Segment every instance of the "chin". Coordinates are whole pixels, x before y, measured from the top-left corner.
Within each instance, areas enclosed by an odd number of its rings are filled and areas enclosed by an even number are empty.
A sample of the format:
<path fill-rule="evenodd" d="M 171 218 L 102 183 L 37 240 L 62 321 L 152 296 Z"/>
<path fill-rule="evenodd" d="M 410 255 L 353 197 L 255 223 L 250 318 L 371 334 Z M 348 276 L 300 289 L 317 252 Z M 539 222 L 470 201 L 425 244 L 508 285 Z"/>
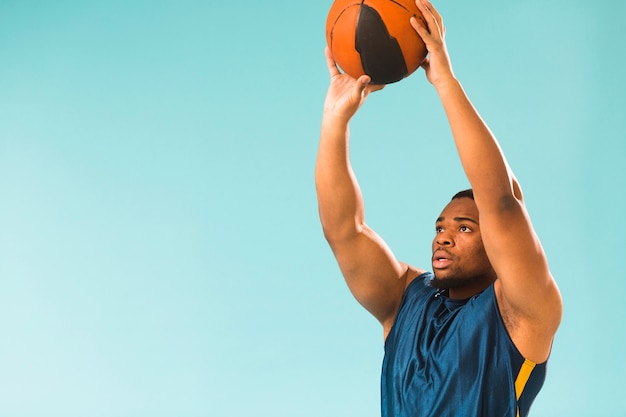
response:
<path fill-rule="evenodd" d="M 440 289 L 451 289 L 472 286 L 482 279 L 478 276 L 473 277 L 445 276 L 438 275 L 435 271 L 434 277 L 431 281 L 430 285 L 435 288 Z"/>
<path fill-rule="evenodd" d="M 430 282 L 430 285 L 435 288 L 440 289 L 444 289 L 457 288 L 462 287 L 468 284 L 468 280 L 456 278 L 444 277 L 439 277 L 435 276 Z"/>

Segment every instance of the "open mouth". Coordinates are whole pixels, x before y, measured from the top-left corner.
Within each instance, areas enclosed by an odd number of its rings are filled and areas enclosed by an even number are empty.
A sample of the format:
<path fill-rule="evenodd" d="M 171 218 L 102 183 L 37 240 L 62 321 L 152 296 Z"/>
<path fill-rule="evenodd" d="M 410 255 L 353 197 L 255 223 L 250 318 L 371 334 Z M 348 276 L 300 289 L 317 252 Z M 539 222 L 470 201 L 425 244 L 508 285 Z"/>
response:
<path fill-rule="evenodd" d="M 450 265 L 453 261 L 451 255 L 446 251 L 442 250 L 438 250 L 433 253 L 432 259 L 432 264 L 433 268 L 437 269 L 441 269 L 446 267 Z"/>

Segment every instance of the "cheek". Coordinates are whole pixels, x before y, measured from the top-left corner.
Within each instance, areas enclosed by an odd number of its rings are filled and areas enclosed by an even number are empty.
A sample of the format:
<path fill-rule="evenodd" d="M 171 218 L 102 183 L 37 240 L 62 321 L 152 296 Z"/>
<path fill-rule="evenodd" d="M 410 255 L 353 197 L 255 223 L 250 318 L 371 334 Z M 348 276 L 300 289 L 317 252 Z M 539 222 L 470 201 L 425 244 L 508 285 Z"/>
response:
<path fill-rule="evenodd" d="M 472 248 L 472 252 L 476 258 L 481 259 L 487 259 L 487 255 L 483 244 L 481 240 L 476 241 L 472 242 L 471 246 Z"/>
<path fill-rule="evenodd" d="M 485 249 L 481 242 L 480 244 L 476 245 L 475 250 L 475 254 L 477 258 L 481 260 L 481 263 L 485 262 L 489 263 L 489 259 Z"/>

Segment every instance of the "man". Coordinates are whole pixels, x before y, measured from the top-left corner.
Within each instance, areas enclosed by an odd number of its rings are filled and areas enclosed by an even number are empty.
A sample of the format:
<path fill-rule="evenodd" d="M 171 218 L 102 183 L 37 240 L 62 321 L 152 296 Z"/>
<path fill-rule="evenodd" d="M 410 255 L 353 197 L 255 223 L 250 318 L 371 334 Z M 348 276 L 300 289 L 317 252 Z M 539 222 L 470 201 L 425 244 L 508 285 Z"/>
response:
<path fill-rule="evenodd" d="M 325 236 L 353 295 L 383 325 L 385 344 L 382 377 L 382 415 L 399 417 L 500 417 L 525 416 L 543 383 L 546 363 L 561 318 L 562 306 L 559 290 L 550 273 L 544 252 L 530 222 L 519 186 L 492 134 L 473 107 L 453 73 L 444 39 L 445 29 L 440 15 L 428 0 L 416 0 L 417 5 L 424 17 L 424 24 L 412 18 L 410 23 L 425 43 L 429 54 L 422 66 L 429 81 L 437 91 L 447 116 L 462 165 L 472 188 L 456 195 L 436 220 L 436 231 L 432 246 L 432 267 L 434 274 L 397 260 L 383 240 L 365 223 L 362 196 L 350 164 L 348 148 L 349 121 L 370 93 L 383 87 L 370 84 L 368 75 L 356 80 L 339 72 L 328 49 L 326 55 L 331 81 L 325 102 L 320 142 L 315 174 L 320 216 Z"/>

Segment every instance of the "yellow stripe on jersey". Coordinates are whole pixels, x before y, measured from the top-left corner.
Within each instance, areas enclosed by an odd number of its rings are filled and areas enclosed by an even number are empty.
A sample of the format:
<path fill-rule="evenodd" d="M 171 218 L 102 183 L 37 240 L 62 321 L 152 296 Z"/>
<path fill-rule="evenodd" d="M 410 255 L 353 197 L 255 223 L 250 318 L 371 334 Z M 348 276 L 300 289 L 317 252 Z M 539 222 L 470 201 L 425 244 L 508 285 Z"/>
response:
<path fill-rule="evenodd" d="M 521 367 L 515 382 L 516 400 L 519 400 L 526 384 L 536 364 L 526 358 Z M 519 408 L 518 406 L 517 417 L 519 417 Z"/>

